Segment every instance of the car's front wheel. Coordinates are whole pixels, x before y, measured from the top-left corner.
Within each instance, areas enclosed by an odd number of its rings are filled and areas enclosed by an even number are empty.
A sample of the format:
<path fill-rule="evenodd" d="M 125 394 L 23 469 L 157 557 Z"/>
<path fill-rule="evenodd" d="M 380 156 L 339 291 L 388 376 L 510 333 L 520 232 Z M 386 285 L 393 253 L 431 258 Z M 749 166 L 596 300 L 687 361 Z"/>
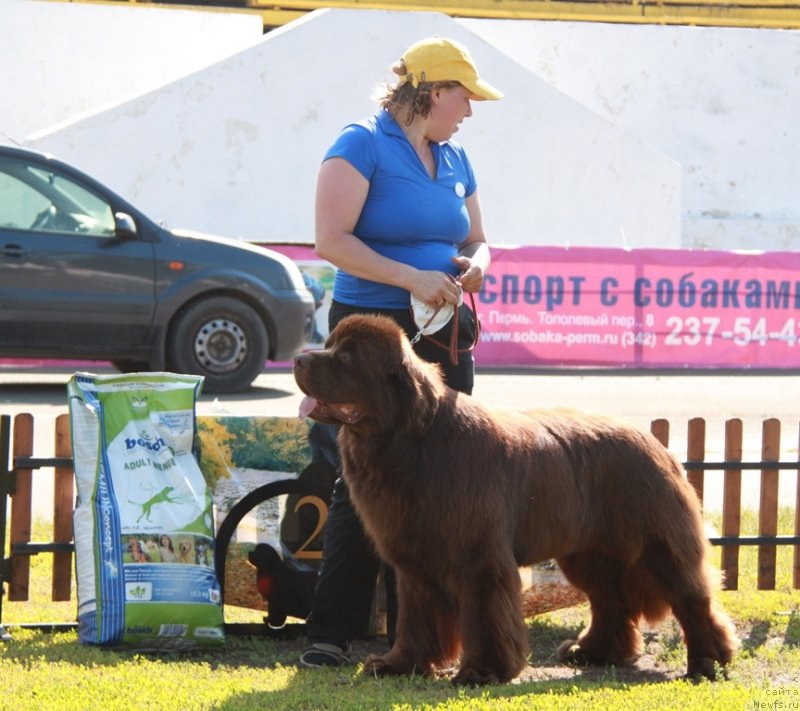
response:
<path fill-rule="evenodd" d="M 204 392 L 230 393 L 243 390 L 259 375 L 267 358 L 269 342 L 265 326 L 253 308 L 241 301 L 230 297 L 211 297 L 188 305 L 176 317 L 167 338 L 167 364 L 173 371 L 205 376 Z"/>

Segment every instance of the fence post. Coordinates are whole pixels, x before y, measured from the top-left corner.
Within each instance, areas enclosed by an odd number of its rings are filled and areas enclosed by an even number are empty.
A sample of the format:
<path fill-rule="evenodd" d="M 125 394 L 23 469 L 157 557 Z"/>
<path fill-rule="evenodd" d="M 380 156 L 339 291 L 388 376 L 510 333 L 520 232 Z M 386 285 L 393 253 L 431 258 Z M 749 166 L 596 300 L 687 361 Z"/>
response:
<path fill-rule="evenodd" d="M 800 468 L 795 471 L 796 483 L 795 518 L 794 535 L 800 537 Z M 800 545 L 794 546 L 793 567 L 793 589 L 800 589 Z M 800 453 L 800 441 L 797 448 Z"/>
<path fill-rule="evenodd" d="M 669 431 L 670 427 L 669 422 L 667 419 L 661 418 L 651 421 L 651 432 L 666 449 L 669 445 Z"/>
<path fill-rule="evenodd" d="M 74 482 L 73 467 L 56 467 L 54 471 L 54 499 L 53 542 L 58 543 L 71 543 L 73 538 L 72 515 L 74 504 Z M 71 587 L 72 553 L 68 551 L 62 552 L 53 552 L 52 577 L 52 600 L 57 601 L 69 601 L 71 597 Z M 55 458 L 72 458 L 69 417 L 66 413 L 56 417 L 55 430 Z"/>
<path fill-rule="evenodd" d="M 761 485 L 759 509 L 759 536 L 772 536 L 777 535 L 778 501 L 778 482 L 779 470 L 775 468 L 762 468 L 761 473 Z M 758 551 L 758 590 L 775 590 L 776 574 L 776 553 L 777 549 L 775 545 L 760 545 Z M 778 462 L 780 458 L 780 420 L 772 418 L 762 422 L 762 462 Z"/>
<path fill-rule="evenodd" d="M 722 512 L 722 536 L 739 537 L 741 530 L 741 489 L 742 473 L 741 469 L 725 469 L 724 474 Z M 743 427 L 741 419 L 736 418 L 725 421 L 725 445 L 724 460 L 730 462 L 742 462 L 742 443 Z M 738 586 L 740 546 L 722 546 L 722 567 L 724 577 L 723 587 L 727 590 L 737 590 Z"/>
<path fill-rule="evenodd" d="M 706 431 L 704 418 L 693 418 L 688 422 L 687 441 L 687 460 L 691 462 L 695 461 L 702 462 L 705 460 L 705 439 Z M 692 470 L 687 473 L 688 480 L 694 488 L 702 507 L 704 496 L 704 472 L 701 468 L 700 470 Z"/>
<path fill-rule="evenodd" d="M 5 555 L 6 547 L 6 533 L 8 502 L 8 498 L 13 488 L 11 479 L 10 460 L 11 449 L 10 444 L 11 420 L 10 415 L 0 415 L 0 641 L 9 641 L 10 637 L 3 626 L 2 621 L 3 599 L 5 595 L 5 585 L 10 575 Z"/>
<path fill-rule="evenodd" d="M 32 469 L 15 469 L 16 477 L 15 492 L 12 496 L 10 536 L 11 544 L 30 543 L 31 539 L 32 477 Z M 11 582 L 9 588 L 9 601 L 27 601 L 29 596 L 30 562 L 30 555 L 14 555 L 11 559 Z M 13 458 L 22 457 L 32 457 L 34 434 L 33 416 L 29 413 L 20 413 L 14 417 L 13 440 Z"/>

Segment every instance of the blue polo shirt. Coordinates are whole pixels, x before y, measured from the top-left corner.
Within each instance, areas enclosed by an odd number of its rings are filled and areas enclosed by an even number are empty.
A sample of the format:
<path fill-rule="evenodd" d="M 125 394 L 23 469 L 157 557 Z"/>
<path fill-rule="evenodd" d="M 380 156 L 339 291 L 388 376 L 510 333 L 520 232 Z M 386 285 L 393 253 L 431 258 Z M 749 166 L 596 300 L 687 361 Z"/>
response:
<path fill-rule="evenodd" d="M 400 127 L 388 112 L 380 110 L 376 115 L 344 128 L 324 158 L 341 157 L 355 167 L 369 182 L 368 195 L 353 233 L 375 251 L 391 259 L 425 270 L 437 270 L 456 275 L 457 269 L 451 260 L 469 234 L 470 221 L 465 201 L 477 188 L 474 173 L 463 148 L 453 140 L 431 146 L 437 170 L 436 177 L 432 179 Z M 403 289 L 356 277 L 340 269 L 335 278 L 333 299 L 345 304 L 377 308 L 407 308 L 410 301 L 409 293 Z"/>

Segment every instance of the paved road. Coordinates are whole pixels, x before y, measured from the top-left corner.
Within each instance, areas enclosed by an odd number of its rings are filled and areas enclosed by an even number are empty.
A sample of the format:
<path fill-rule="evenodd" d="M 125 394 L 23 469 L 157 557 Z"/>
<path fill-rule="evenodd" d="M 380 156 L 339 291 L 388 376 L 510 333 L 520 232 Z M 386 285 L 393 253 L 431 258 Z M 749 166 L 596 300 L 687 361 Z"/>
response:
<path fill-rule="evenodd" d="M 724 451 L 724 424 L 727 419 L 742 418 L 744 425 L 744 459 L 760 459 L 761 422 L 773 416 L 782 422 L 782 460 L 797 460 L 800 417 L 800 381 L 796 374 L 724 373 L 709 371 L 680 373 L 552 370 L 480 370 L 476 379 L 475 397 L 493 406 L 514 409 L 564 406 L 615 415 L 635 425 L 647 428 L 652 419 L 665 416 L 671 424 L 671 447 L 680 458 L 685 456 L 686 422 L 693 417 L 703 417 L 707 422 L 707 459 L 721 459 Z M 53 456 L 53 421 L 57 415 L 66 412 L 65 385 L 73 370 L 50 370 L 45 371 L 0 369 L 0 415 L 33 412 L 35 425 L 35 456 Z M 261 375 L 250 389 L 241 394 L 220 396 L 202 395 L 197 406 L 197 414 L 296 416 L 301 396 L 289 369 L 273 369 Z M 41 495 L 36 497 L 37 513 L 47 516 L 52 507 L 50 475 L 41 471 L 42 479 L 37 481 Z M 794 503 L 796 472 L 781 472 L 781 501 L 788 504 Z M 758 501 L 758 473 L 745 474 L 745 500 Z M 707 484 L 714 492 L 711 474 L 707 475 Z M 708 499 L 708 505 L 713 506 L 715 494 Z"/>

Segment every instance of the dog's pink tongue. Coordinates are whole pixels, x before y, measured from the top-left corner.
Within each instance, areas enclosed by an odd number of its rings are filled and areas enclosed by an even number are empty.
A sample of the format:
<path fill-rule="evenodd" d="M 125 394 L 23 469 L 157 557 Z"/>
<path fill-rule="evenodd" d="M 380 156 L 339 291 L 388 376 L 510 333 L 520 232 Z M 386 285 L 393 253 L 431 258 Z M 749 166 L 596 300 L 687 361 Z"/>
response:
<path fill-rule="evenodd" d="M 299 408 L 299 417 L 304 418 L 308 417 L 315 409 L 317 407 L 318 403 L 316 399 L 310 396 L 305 396 L 301 402 Z"/>

